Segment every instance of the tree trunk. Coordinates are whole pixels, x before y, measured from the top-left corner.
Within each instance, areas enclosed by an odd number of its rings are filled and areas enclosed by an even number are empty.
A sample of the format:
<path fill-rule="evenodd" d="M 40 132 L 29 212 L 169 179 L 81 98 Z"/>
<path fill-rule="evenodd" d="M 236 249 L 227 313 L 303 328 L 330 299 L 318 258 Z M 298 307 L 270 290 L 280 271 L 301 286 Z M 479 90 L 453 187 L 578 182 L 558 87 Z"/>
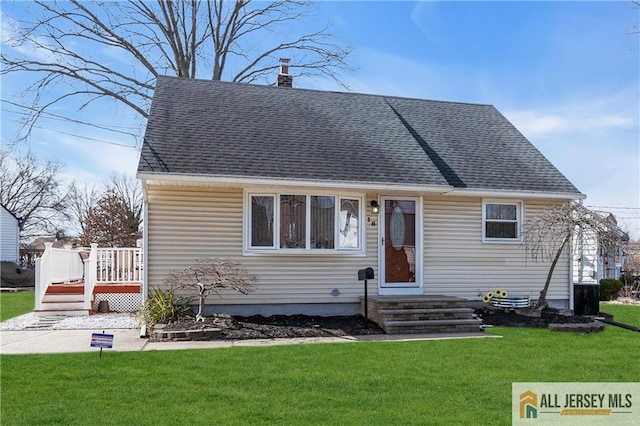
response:
<path fill-rule="evenodd" d="M 202 284 L 199 284 L 200 288 L 199 295 L 199 306 L 195 321 L 200 323 L 200 321 L 204 322 L 205 318 L 203 314 L 204 310 L 205 301 L 206 297 L 205 288 Z"/>
<path fill-rule="evenodd" d="M 547 292 L 548 290 L 553 273 L 561 255 L 571 236 L 571 234 L 567 233 L 564 238 L 561 245 L 558 250 L 553 260 L 546 279 L 545 285 L 541 291 L 540 294 L 537 305 L 537 309 L 542 310 L 548 306 L 546 299 Z"/>

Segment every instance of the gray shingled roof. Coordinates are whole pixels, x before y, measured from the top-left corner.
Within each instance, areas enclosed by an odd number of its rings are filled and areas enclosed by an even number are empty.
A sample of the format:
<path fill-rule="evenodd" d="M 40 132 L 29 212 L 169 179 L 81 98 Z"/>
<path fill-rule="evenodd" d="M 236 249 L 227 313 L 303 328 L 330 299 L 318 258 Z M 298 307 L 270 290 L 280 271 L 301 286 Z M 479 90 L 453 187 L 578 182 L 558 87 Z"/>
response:
<path fill-rule="evenodd" d="M 468 104 L 351 93 L 330 92 L 167 77 L 158 77 L 141 154 L 138 172 L 146 174 L 239 177 L 358 183 L 438 186 L 495 191 L 522 191 L 579 194 L 578 190 L 503 116 L 491 105 Z"/>

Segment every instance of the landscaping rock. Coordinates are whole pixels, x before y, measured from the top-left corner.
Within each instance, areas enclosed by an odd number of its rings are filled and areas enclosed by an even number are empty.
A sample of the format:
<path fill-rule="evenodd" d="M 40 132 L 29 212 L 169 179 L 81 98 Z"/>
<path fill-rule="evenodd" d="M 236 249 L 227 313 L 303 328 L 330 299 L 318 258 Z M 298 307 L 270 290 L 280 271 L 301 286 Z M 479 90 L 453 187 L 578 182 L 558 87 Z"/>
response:
<path fill-rule="evenodd" d="M 548 326 L 549 330 L 554 331 L 568 332 L 585 333 L 600 332 L 605 328 L 605 324 L 597 321 L 594 321 L 589 323 L 569 323 L 561 324 L 553 323 Z"/>

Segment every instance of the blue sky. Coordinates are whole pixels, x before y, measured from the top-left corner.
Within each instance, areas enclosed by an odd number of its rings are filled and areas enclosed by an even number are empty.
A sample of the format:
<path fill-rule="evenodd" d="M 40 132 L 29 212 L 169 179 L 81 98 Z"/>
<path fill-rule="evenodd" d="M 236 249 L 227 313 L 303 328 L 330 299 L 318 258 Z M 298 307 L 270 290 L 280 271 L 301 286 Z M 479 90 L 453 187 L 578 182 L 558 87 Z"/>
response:
<path fill-rule="evenodd" d="M 584 204 L 613 212 L 636 239 L 640 238 L 640 48 L 637 34 L 631 34 L 639 20 L 638 9 L 628 2 L 319 2 L 312 6 L 321 19 L 331 19 L 336 38 L 355 47 L 352 64 L 357 70 L 343 74 L 343 81 L 352 91 L 432 99 L 493 104 L 588 197 Z M 138 151 L 115 144 L 133 146 L 143 138 L 99 130 L 54 120 L 41 122 L 43 129 L 35 129 L 30 144 L 43 158 L 60 158 L 66 165 L 64 178 L 97 181 L 114 172 L 135 173 Z M 81 120 L 121 126 L 121 130 L 137 133 L 139 125 L 125 109 L 106 103 L 76 116 Z M 16 131 L 14 107 L 2 103 L 2 144 L 11 140 Z M 11 100 L 25 82 L 19 75 L 2 80 L 2 100 Z M 345 90 L 332 81 L 297 79 L 294 86 L 326 90 Z M 3 24 L 21 9 L 19 4 L 10 9 L 3 6 Z M 70 135 L 79 135 L 99 140 L 89 140 Z"/>

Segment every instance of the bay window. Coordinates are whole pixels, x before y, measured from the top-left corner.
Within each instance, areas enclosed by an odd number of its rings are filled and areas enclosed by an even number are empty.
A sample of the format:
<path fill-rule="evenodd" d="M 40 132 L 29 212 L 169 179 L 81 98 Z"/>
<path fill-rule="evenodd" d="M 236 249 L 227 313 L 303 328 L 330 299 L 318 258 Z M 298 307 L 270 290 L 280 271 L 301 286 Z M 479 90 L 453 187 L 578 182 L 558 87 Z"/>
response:
<path fill-rule="evenodd" d="M 247 250 L 252 251 L 273 250 L 287 252 L 305 252 L 362 251 L 362 198 L 333 195 L 323 195 L 292 193 L 282 193 L 280 194 L 248 194 L 245 232 L 247 236 L 246 241 Z"/>

